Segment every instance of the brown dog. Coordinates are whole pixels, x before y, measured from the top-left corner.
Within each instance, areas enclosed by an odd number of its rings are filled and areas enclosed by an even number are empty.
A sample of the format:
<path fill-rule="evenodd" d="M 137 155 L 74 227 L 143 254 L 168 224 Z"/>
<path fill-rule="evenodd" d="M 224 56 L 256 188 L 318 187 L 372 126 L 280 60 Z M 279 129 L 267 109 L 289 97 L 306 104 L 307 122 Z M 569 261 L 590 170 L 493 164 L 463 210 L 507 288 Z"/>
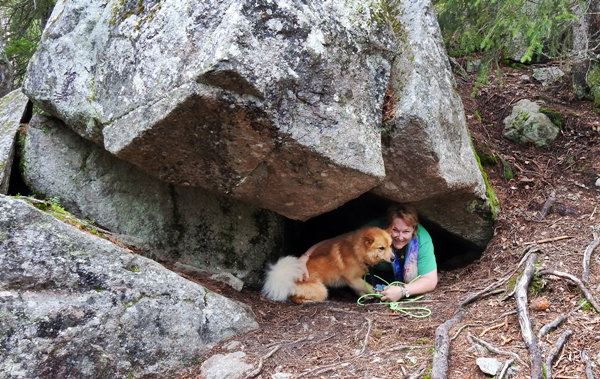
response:
<path fill-rule="evenodd" d="M 326 286 L 335 287 L 348 285 L 359 295 L 373 292 L 372 287 L 363 281 L 363 275 L 368 271 L 368 267 L 376 264 L 383 260 L 390 262 L 394 256 L 391 249 L 392 240 L 389 232 L 376 227 L 366 227 L 319 243 L 312 252 L 306 266 L 309 273 L 309 279 L 301 282 L 303 264 L 295 257 L 290 256 L 281 258 L 276 264 L 271 266 L 267 273 L 267 277 L 262 292 L 265 297 L 277 301 L 283 301 L 289 299 L 296 303 L 326 300 L 328 293 Z"/>

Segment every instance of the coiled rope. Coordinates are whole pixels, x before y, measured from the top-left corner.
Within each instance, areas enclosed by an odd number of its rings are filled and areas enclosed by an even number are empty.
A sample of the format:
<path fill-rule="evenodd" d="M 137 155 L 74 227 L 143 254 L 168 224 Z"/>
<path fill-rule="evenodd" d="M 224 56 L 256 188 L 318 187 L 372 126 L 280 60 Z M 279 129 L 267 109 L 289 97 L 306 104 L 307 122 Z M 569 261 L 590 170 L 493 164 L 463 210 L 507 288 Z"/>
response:
<path fill-rule="evenodd" d="M 395 302 L 384 302 L 380 301 L 379 304 L 386 305 L 393 311 L 396 311 L 404 314 L 410 317 L 419 318 L 425 318 L 431 316 L 431 311 L 429 308 L 421 306 L 406 306 L 405 304 L 419 300 L 423 298 L 423 294 L 418 296 L 409 298 L 405 298 Z M 380 298 L 384 296 L 377 292 L 373 292 L 360 296 L 357 300 L 357 304 L 363 306 L 367 305 L 362 302 L 365 298 Z M 380 277 L 375 275 L 373 276 L 386 284 L 386 286 L 395 286 L 403 284 L 402 282 L 396 281 L 389 283 Z M 368 273 L 363 276 L 363 280 L 367 289 L 369 289 L 369 285 L 367 283 L 366 278 L 369 273 Z M 418 279 L 421 276 L 417 276 L 411 283 Z"/>

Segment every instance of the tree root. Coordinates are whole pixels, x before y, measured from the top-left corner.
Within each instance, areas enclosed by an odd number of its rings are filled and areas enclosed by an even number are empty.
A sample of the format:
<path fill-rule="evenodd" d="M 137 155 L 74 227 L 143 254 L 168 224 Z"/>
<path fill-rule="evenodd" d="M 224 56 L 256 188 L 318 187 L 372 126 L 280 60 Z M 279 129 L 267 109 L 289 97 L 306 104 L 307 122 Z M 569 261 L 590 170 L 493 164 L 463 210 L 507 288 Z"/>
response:
<path fill-rule="evenodd" d="M 489 343 L 470 334 L 469 333 L 467 337 L 471 343 L 475 343 L 483 346 L 490 351 L 497 354 L 502 355 L 507 355 L 512 357 L 522 364 L 525 365 L 527 364 L 515 353 L 498 349 Z M 541 357 L 540 360 L 541 362 Z"/>
<path fill-rule="evenodd" d="M 545 202 L 537 218 L 537 221 L 542 221 L 548 213 L 551 207 L 557 200 L 555 197 L 549 197 Z"/>
<path fill-rule="evenodd" d="M 546 269 L 548 270 L 543 270 L 538 273 L 541 275 L 551 275 L 564 278 L 569 280 L 573 282 L 580 290 L 588 301 L 594 308 L 598 312 L 600 313 L 600 306 L 593 297 L 593 296 L 587 289 L 580 279 L 570 274 L 558 271 L 552 270 Z"/>
<path fill-rule="evenodd" d="M 586 376 L 587 379 L 594 379 L 594 377 L 592 369 L 592 365 L 584 350 L 582 350 L 580 355 L 586 366 L 585 372 Z"/>
<path fill-rule="evenodd" d="M 548 353 L 546 360 L 546 378 L 552 378 L 552 364 L 555 359 L 557 354 L 561 351 L 568 337 L 572 336 L 572 330 L 565 330 L 557 340 L 555 344 L 552 348 Z"/>
<path fill-rule="evenodd" d="M 530 360 L 530 371 L 531 379 L 541 379 L 543 375 L 541 354 L 538 347 L 535 335 L 533 333 L 531 324 L 528 313 L 527 304 L 527 293 L 529 285 L 533 277 L 536 262 L 538 258 L 538 254 L 531 254 L 527 260 L 521 276 L 518 280 L 515 286 L 515 299 L 519 323 L 521 327 L 521 334 L 529 352 Z"/>
<path fill-rule="evenodd" d="M 582 280 L 581 278 L 582 284 L 586 284 L 589 278 L 589 264 L 592 252 L 600 243 L 600 240 L 597 233 L 593 232 L 594 241 L 587 247 L 584 253 L 583 262 Z"/>
<path fill-rule="evenodd" d="M 280 349 L 281 345 L 278 345 L 262 357 L 260 358 L 259 363 L 257 368 L 245 376 L 244 379 L 250 379 L 256 377 L 262 370 L 263 365 L 265 360 L 274 354 Z"/>
<path fill-rule="evenodd" d="M 538 340 L 540 339 L 550 331 L 553 329 L 557 328 L 565 320 L 572 314 L 583 307 L 586 303 L 587 302 L 582 302 L 574 309 L 570 312 L 566 314 L 559 316 L 549 323 L 544 325 L 538 332 L 537 336 Z"/>
<path fill-rule="evenodd" d="M 509 358 L 505 363 L 501 371 L 497 377 L 496 379 L 502 379 L 506 374 L 509 368 L 514 361 L 514 358 Z"/>
<path fill-rule="evenodd" d="M 367 332 L 365 337 L 364 339 L 363 346 L 359 354 L 358 354 L 359 356 L 363 354 L 367 347 L 370 334 L 372 327 L 372 323 L 371 319 L 367 318 L 364 318 L 367 320 L 368 326 Z"/>
<path fill-rule="evenodd" d="M 430 374 L 431 379 L 443 379 L 447 378 L 448 362 L 448 357 L 450 344 L 449 331 L 454 325 L 462 320 L 463 313 L 459 311 L 454 314 L 454 316 L 442 324 L 436 329 L 435 337 L 433 361 L 432 365 L 431 376 Z"/>

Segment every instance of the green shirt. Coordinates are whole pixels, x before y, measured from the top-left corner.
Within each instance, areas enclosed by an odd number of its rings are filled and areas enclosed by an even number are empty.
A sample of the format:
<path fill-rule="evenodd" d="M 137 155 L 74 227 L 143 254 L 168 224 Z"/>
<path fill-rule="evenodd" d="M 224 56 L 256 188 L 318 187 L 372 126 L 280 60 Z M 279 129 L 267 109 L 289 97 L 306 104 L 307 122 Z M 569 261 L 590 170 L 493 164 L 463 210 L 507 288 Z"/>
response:
<path fill-rule="evenodd" d="M 434 247 L 430 236 L 426 229 L 419 224 L 418 223 L 417 231 L 417 235 L 419 243 L 418 259 L 417 263 L 418 275 L 424 275 L 436 269 L 437 267 L 434 251 Z M 390 263 L 382 262 L 374 267 L 383 271 L 391 271 L 392 267 Z M 364 226 L 376 226 L 382 228 L 384 223 L 383 219 L 377 219 L 370 222 Z M 406 245 L 402 250 L 406 250 Z"/>

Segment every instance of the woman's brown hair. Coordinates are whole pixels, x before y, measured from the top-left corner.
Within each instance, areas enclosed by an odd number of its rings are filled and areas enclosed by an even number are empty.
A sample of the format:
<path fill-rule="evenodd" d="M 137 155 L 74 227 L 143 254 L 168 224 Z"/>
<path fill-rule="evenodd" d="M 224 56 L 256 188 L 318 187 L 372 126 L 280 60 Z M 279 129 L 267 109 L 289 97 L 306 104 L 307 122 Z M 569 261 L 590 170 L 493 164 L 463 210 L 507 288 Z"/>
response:
<path fill-rule="evenodd" d="M 394 218 L 400 218 L 404 220 L 408 226 L 414 227 L 415 233 L 419 222 L 418 218 L 418 214 L 416 210 L 412 205 L 396 203 L 389 206 L 387 211 L 386 218 L 386 228 L 388 228 L 392 225 Z"/>

